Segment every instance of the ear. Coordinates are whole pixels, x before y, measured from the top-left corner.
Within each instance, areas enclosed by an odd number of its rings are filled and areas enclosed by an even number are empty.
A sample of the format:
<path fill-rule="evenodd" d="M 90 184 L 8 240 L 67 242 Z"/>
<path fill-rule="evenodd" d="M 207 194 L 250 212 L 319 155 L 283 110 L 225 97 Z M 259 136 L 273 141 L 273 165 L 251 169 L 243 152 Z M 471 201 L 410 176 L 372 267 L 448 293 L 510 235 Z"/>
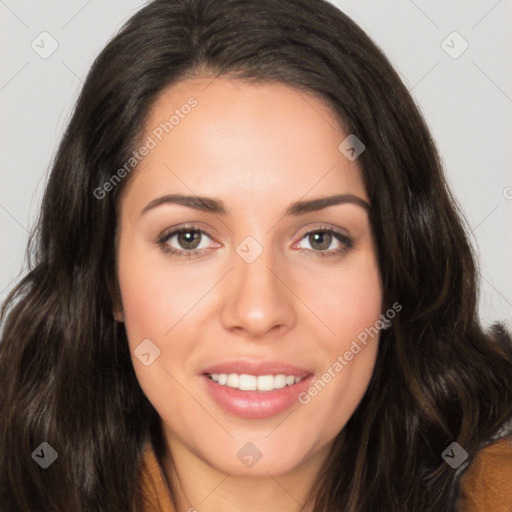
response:
<path fill-rule="evenodd" d="M 114 306 L 113 313 L 114 319 L 118 322 L 124 322 L 124 315 L 122 310 L 123 309 L 117 306 L 115 308 Z"/>
<path fill-rule="evenodd" d="M 124 322 L 124 314 L 122 305 L 120 289 L 117 280 L 113 283 L 109 282 L 108 287 L 109 294 L 111 298 L 112 304 L 112 314 L 114 318 L 117 322 Z"/>

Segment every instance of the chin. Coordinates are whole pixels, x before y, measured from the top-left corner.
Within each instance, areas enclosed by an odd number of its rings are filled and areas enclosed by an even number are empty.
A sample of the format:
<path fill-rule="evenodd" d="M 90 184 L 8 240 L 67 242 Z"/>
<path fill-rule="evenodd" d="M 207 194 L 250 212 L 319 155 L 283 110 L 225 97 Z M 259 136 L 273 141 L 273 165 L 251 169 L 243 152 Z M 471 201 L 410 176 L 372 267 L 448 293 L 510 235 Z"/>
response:
<path fill-rule="evenodd" d="M 268 477 L 269 472 L 272 476 L 289 473 L 295 469 L 304 462 L 307 454 L 300 451 L 304 449 L 304 444 L 299 442 L 295 444 L 287 444 L 284 450 L 282 445 L 275 445 L 267 439 L 260 441 L 243 441 L 232 443 L 234 447 L 225 447 L 218 452 L 213 453 L 208 449 L 209 453 L 197 454 L 209 465 L 218 471 L 225 474 L 231 474 L 231 476 Z"/>

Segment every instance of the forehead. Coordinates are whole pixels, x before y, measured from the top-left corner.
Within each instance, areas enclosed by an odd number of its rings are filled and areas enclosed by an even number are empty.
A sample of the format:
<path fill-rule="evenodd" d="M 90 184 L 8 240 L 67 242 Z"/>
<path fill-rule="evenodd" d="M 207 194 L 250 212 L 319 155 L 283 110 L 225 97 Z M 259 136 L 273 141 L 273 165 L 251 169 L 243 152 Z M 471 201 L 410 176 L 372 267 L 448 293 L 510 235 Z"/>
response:
<path fill-rule="evenodd" d="M 367 199 L 357 161 L 349 161 L 337 147 L 347 136 L 333 111 L 323 100 L 312 94 L 281 83 L 250 83 L 246 81 L 223 78 L 199 78 L 176 83 L 165 89 L 157 98 L 147 116 L 141 142 L 152 146 L 137 166 L 128 188 L 134 188 L 147 199 L 158 192 L 178 189 L 184 193 L 216 195 L 220 197 L 232 196 L 280 201 L 296 200 L 305 195 L 324 195 L 331 192 L 354 193 Z"/>

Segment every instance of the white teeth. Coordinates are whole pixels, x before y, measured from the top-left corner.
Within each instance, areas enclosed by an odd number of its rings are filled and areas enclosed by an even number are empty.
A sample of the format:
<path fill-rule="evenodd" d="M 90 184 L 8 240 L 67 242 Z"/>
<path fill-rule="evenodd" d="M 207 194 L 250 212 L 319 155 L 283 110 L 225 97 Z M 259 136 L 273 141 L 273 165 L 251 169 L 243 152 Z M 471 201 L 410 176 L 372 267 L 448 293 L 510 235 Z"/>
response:
<path fill-rule="evenodd" d="M 235 388 L 238 388 L 239 384 L 239 375 L 237 374 L 231 374 L 227 375 L 227 386 Z"/>
<path fill-rule="evenodd" d="M 258 390 L 261 391 L 270 391 L 274 389 L 274 377 L 271 375 L 266 375 L 264 376 L 258 376 L 257 382 Z"/>
<path fill-rule="evenodd" d="M 274 386 L 277 390 L 286 386 L 286 375 L 281 374 L 274 376 Z"/>
<path fill-rule="evenodd" d="M 209 377 L 216 383 L 241 390 L 254 391 L 258 390 L 263 392 L 270 391 L 292 385 L 301 381 L 302 377 L 296 377 L 292 375 L 286 375 L 282 374 L 272 375 L 257 376 L 246 374 L 224 374 L 213 374 Z"/>
<path fill-rule="evenodd" d="M 257 388 L 257 377 L 252 375 L 243 374 L 239 376 L 239 380 L 238 387 L 241 390 L 256 390 Z"/>

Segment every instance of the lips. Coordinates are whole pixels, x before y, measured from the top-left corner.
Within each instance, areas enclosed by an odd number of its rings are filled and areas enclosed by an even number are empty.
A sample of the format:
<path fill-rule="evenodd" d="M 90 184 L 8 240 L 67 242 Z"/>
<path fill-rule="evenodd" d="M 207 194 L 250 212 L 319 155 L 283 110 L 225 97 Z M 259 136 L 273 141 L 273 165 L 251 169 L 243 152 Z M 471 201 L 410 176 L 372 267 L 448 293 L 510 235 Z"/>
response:
<path fill-rule="evenodd" d="M 261 419 L 271 417 L 284 412 L 298 403 L 297 397 L 311 385 L 314 375 L 312 371 L 296 366 L 277 361 L 263 361 L 234 360 L 212 365 L 204 369 L 201 380 L 204 391 L 209 395 L 218 406 L 226 412 L 236 416 L 248 419 Z M 250 390 L 244 390 L 221 384 L 212 380 L 211 375 L 222 375 L 226 378 L 233 374 L 259 377 L 277 375 L 292 377 L 297 377 L 297 381 L 292 384 L 265 392 Z"/>
<path fill-rule="evenodd" d="M 276 361 L 265 361 L 233 360 L 212 365 L 204 369 L 201 373 L 205 375 L 222 374 L 245 374 L 257 376 L 284 374 L 304 378 L 313 373 L 311 370 L 305 369 L 282 362 Z"/>

